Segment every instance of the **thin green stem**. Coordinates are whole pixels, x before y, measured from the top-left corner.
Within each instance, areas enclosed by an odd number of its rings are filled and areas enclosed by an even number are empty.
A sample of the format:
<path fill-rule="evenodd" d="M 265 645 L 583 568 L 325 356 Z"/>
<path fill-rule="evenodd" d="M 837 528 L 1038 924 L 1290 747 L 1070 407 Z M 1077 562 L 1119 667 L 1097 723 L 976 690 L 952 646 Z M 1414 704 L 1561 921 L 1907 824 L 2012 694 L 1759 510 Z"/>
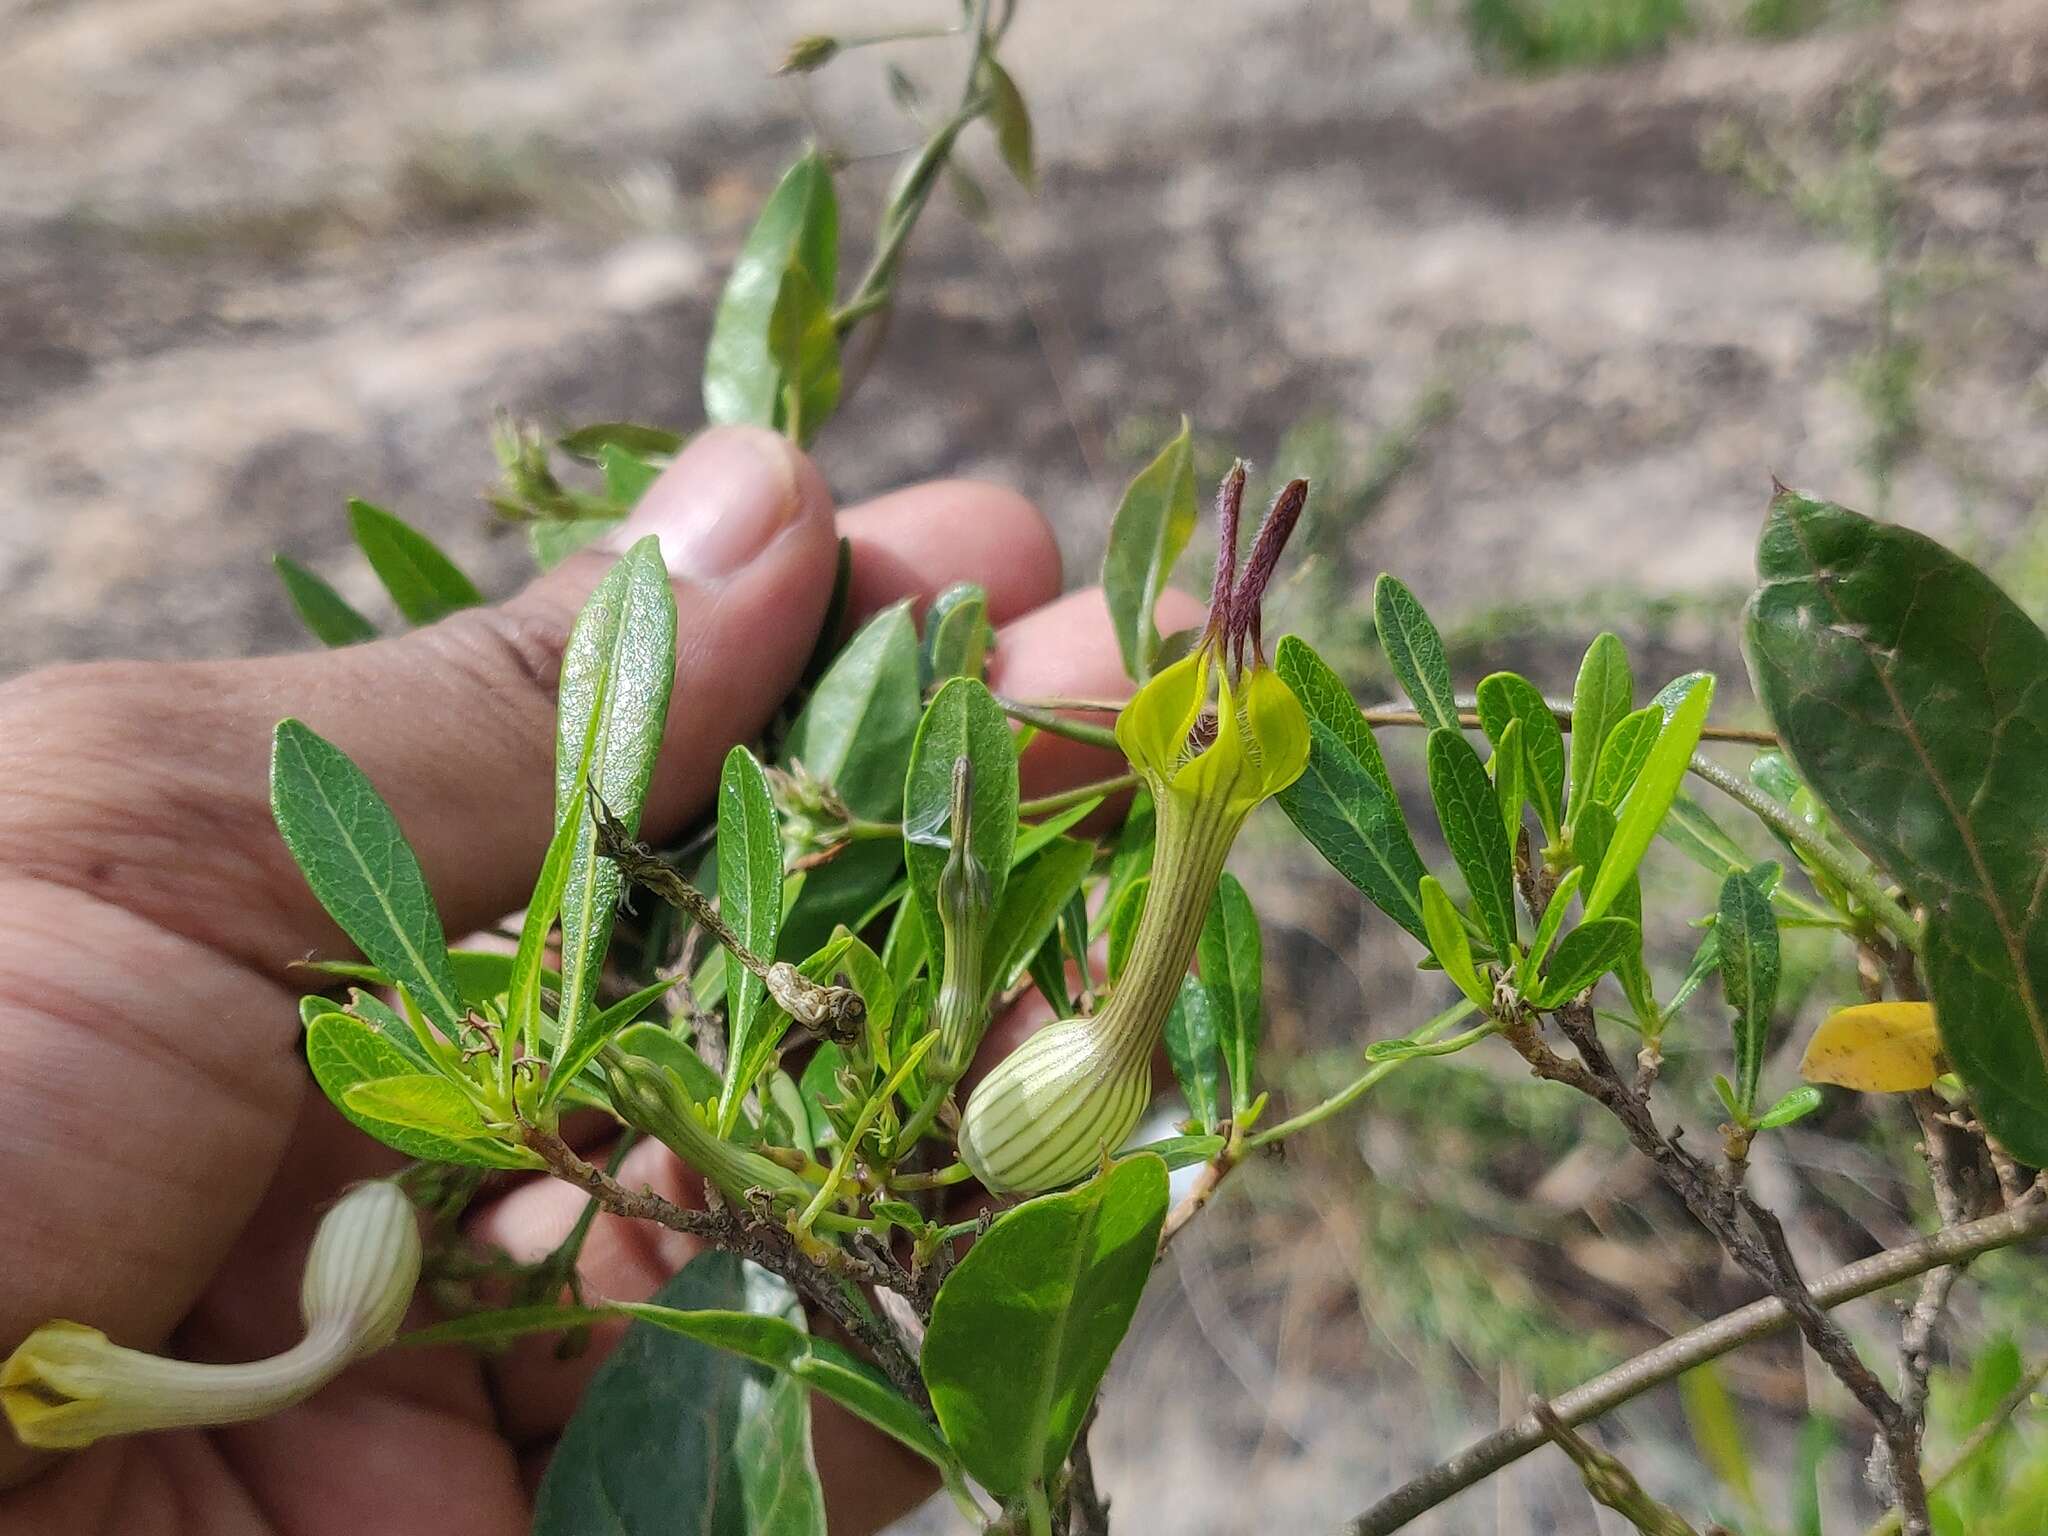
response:
<path fill-rule="evenodd" d="M 1702 754 L 1692 756 L 1690 771 L 1732 798 L 1781 835 L 1862 902 L 1871 915 L 1916 954 L 1920 950 L 1921 927 L 1878 882 L 1871 871 L 1845 856 L 1796 815 L 1761 791 Z"/>
<path fill-rule="evenodd" d="M 1344 1110 L 1412 1057 L 1406 1057 L 1375 1064 L 1357 1079 L 1329 1099 L 1294 1117 L 1247 1138 L 1245 1144 L 1248 1149 L 1257 1149 L 1314 1126 Z M 1453 1025 L 1477 1010 L 1469 999 L 1460 1002 L 1434 1018 L 1412 1037 L 1419 1042 L 1433 1041 Z M 1482 1030 L 1471 1032 L 1475 1038 L 1494 1027 L 1491 1020 Z"/>
<path fill-rule="evenodd" d="M 1124 773 L 1019 803 L 1017 813 L 1020 818 L 1045 816 L 1098 797 L 1107 797 L 1136 787 L 1139 782 L 1136 773 Z"/>
<path fill-rule="evenodd" d="M 1035 1480 L 1027 1487 L 1025 1499 L 1029 1530 L 1032 1536 L 1052 1536 L 1051 1514 L 1043 1481 Z"/>
<path fill-rule="evenodd" d="M 797 1221 L 799 1231 L 808 1230 L 824 1212 L 850 1168 L 860 1143 L 884 1106 L 890 1102 L 915 1068 L 939 1038 L 935 1032 L 929 1033 L 910 1050 L 887 1081 L 868 1101 L 848 1133 L 823 1182 Z"/>
<path fill-rule="evenodd" d="M 967 1181 L 972 1177 L 971 1170 L 962 1162 L 955 1162 L 941 1169 L 893 1177 L 888 1181 L 890 1189 L 898 1191 L 917 1191 L 946 1187 Z"/>
<path fill-rule="evenodd" d="M 996 702 L 1010 718 L 1029 724 L 1048 734 L 1111 750 L 1121 750 L 1112 728 L 1071 719 L 1054 710 L 1036 703 L 999 697 Z"/>
<path fill-rule="evenodd" d="M 895 1140 L 896 1155 L 901 1156 L 915 1146 L 930 1128 L 952 1085 L 948 1083 L 933 1083 L 910 1118 L 902 1127 Z"/>

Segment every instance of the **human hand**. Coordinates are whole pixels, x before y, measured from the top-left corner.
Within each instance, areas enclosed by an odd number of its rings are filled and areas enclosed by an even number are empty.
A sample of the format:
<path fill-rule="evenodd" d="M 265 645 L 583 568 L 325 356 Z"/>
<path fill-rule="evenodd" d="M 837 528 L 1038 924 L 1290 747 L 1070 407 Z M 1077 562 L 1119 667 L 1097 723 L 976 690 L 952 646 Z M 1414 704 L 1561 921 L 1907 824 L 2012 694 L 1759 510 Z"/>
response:
<path fill-rule="evenodd" d="M 491 924 L 524 898 L 552 824 L 554 684 L 569 623 L 612 556 L 576 558 L 501 606 L 468 611 L 408 636 L 335 652 L 225 663 L 92 665 L 52 669 L 0 686 L 0 1165 L 10 1170 L 9 1253 L 0 1300 L 0 1355 L 52 1316 L 92 1323 L 120 1342 L 205 1359 L 260 1359 L 295 1342 L 297 1277 L 318 1213 L 347 1183 L 391 1170 L 398 1158 L 347 1126 L 310 1086 L 298 1048 L 294 960 L 347 947 L 309 894 L 272 827 L 266 793 L 270 728 L 292 714 L 346 750 L 385 795 L 419 854 L 451 933 Z M 1040 514 L 1010 491 L 961 481 L 921 485 L 836 515 L 816 467 L 768 433 L 726 428 L 698 438 L 648 493 L 621 540 L 658 533 L 678 592 L 679 662 L 670 733 L 644 815 L 648 836 L 673 833 L 710 802 L 725 749 L 757 733 L 798 676 L 830 597 L 838 533 L 853 541 L 852 616 L 965 579 L 984 586 L 999 633 L 991 684 L 1019 695 L 1106 695 L 1123 685 L 1104 604 L 1094 591 L 1059 597 L 1058 551 Z M 395 1352 L 360 1365 L 302 1406 L 254 1424 L 106 1442 L 43 1469 L 8 1438 L 0 1444 L 1 1534 L 67 1532 L 507 1535 L 528 1528 L 530 1487 L 615 1329 L 578 1360 L 557 1361 L 545 1345 L 517 1348 L 488 1366 L 457 1350 Z M 921 1462 L 819 1401 L 817 1455 L 838 1530 L 876 1527 L 928 1486 Z M 600 1216 L 581 1255 L 586 1291 L 610 1299 L 644 1299 L 692 1255 L 685 1239 Z M 514 1180 L 472 1213 L 471 1231 L 526 1260 L 551 1250 L 583 1205 L 566 1184 Z M 1043 794 L 1116 771 L 1104 753 L 1043 737 L 1023 757 L 1026 794 Z M 621 1179 L 687 1200 L 696 1181 L 652 1142 L 633 1150 Z"/>

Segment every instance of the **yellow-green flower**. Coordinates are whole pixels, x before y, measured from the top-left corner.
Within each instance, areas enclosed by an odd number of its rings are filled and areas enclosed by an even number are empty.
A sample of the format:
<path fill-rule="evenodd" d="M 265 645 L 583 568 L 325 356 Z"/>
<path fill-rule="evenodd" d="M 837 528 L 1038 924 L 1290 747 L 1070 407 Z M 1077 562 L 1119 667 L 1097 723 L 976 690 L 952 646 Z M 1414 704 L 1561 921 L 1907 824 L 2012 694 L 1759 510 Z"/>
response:
<path fill-rule="evenodd" d="M 24 1445 L 75 1450 L 101 1439 L 140 1432 L 243 1422 L 279 1411 L 310 1396 L 350 1363 L 384 1347 L 397 1334 L 420 1271 L 421 1244 L 411 1204 L 393 1184 L 373 1181 L 346 1192 L 321 1222 L 307 1260 L 300 1296 L 306 1334 L 297 1346 L 268 1360 L 234 1365 L 187 1363 L 116 1345 L 96 1328 L 59 1319 L 36 1329 L 0 1367 L 0 1408 Z"/>
<path fill-rule="evenodd" d="M 1241 463 L 1226 478 L 1218 497 L 1222 536 L 1208 627 L 1194 651 L 1147 682 L 1117 717 L 1116 737 L 1154 802 L 1157 821 L 1153 873 L 1127 961 L 1113 993 L 1096 1014 L 1048 1024 L 996 1067 L 969 1098 L 958 1143 L 965 1164 L 993 1191 L 1031 1191 L 1054 1188 L 1082 1177 L 1131 1133 L 1149 1098 L 1151 1058 L 1186 973 L 1230 847 L 1250 810 L 1295 781 L 1307 763 L 1310 732 L 1303 709 L 1286 684 L 1264 661 L 1260 628 L 1262 594 L 1307 496 L 1306 482 L 1290 483 L 1263 520 L 1242 578 L 1235 571 L 1235 536 L 1245 474 Z"/>

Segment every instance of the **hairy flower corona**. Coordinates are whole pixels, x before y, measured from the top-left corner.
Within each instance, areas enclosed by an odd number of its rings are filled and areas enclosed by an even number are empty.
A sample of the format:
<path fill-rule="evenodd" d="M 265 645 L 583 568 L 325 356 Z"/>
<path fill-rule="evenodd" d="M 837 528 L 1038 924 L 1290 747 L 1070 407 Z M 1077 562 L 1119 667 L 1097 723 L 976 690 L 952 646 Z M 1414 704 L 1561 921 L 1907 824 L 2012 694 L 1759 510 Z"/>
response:
<path fill-rule="evenodd" d="M 0 1368 L 0 1408 L 23 1444 L 50 1449 L 77 1449 L 109 1437 L 159 1430 L 228 1424 L 262 1417 L 308 1398 L 354 1360 L 381 1350 L 396 1335 L 418 1279 L 422 1250 L 412 1205 L 396 1186 L 382 1181 L 359 1185 L 345 1193 L 321 1222 L 308 1256 L 300 1293 L 306 1337 L 292 1349 L 266 1360 L 233 1366 L 177 1361 L 114 1344 L 98 1329 L 61 1319 L 37 1328 Z"/>
<path fill-rule="evenodd" d="M 1127 962 L 1114 990 L 1098 1012 L 1045 1026 L 997 1066 L 972 1093 L 958 1135 L 961 1157 L 986 1187 L 999 1192 L 1031 1192 L 1059 1187 L 1083 1177 L 1131 1134 L 1150 1096 L 1150 1062 L 1191 959 L 1232 842 L 1252 809 L 1293 782 L 1306 766 L 1310 738 L 1304 709 L 1263 656 L 1260 608 L 1263 592 L 1306 499 L 1306 482 L 1292 482 L 1262 522 L 1241 580 L 1235 570 L 1236 525 L 1244 487 L 1242 463 L 1228 474 L 1218 495 L 1221 537 L 1209 622 L 1194 652 L 1154 676 L 1120 712 L 1117 739 L 1154 801 L 1157 824 L 1153 872 Z"/>

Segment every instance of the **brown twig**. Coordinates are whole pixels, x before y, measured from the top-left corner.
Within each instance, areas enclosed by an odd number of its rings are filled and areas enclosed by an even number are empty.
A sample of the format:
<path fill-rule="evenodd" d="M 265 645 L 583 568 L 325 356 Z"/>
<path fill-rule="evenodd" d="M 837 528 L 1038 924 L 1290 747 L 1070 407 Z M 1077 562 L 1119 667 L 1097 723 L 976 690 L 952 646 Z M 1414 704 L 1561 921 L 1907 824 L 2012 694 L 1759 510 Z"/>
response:
<path fill-rule="evenodd" d="M 2024 1373 L 2020 1381 L 1927 1479 L 1930 1492 L 1939 1488 L 1974 1458 L 2048 1379 L 2048 1359 Z M 1899 1513 L 1894 1509 L 1882 1516 L 1865 1532 L 1865 1536 L 1900 1536 Z"/>
<path fill-rule="evenodd" d="M 1617 1457 L 1596 1447 L 1559 1418 L 1549 1403 L 1539 1397 L 1530 1399 L 1529 1410 L 1550 1440 L 1573 1462 L 1590 1497 L 1597 1503 L 1618 1512 L 1645 1536 L 1700 1536 L 1693 1526 L 1674 1511 L 1646 1493 L 1632 1473 Z"/>

